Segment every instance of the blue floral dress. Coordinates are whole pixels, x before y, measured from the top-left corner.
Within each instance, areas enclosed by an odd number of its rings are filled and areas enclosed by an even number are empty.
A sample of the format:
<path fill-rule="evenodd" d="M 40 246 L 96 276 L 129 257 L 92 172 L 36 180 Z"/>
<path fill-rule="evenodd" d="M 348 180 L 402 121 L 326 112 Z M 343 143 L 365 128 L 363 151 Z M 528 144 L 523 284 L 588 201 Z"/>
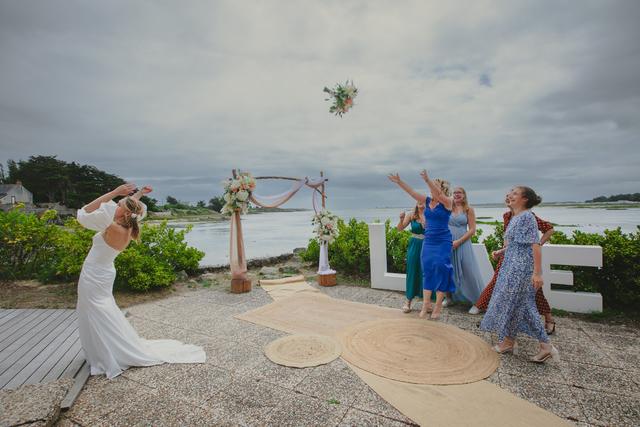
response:
<path fill-rule="evenodd" d="M 528 210 L 512 218 L 504 237 L 507 245 L 502 266 L 499 272 L 494 292 L 487 310 L 480 327 L 483 330 L 496 332 L 500 342 L 506 337 L 515 338 L 520 332 L 531 336 L 541 342 L 550 342 L 546 333 L 535 303 L 535 295 L 536 291 L 532 284 L 532 278 L 534 265 L 532 244 L 539 242 L 536 219 L 533 214 Z"/>

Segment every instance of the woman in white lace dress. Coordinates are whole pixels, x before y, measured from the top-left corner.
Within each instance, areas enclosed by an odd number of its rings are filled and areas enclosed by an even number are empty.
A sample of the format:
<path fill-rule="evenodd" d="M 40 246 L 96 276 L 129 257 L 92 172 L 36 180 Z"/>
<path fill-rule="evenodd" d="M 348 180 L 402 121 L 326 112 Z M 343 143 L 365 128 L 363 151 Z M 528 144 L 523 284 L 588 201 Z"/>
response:
<path fill-rule="evenodd" d="M 78 284 L 78 295 L 77 310 L 80 340 L 92 375 L 104 374 L 110 379 L 115 377 L 131 366 L 148 366 L 166 363 L 204 363 L 206 357 L 204 351 L 201 347 L 186 344 L 173 340 L 147 340 L 140 338 L 116 304 L 112 291 L 116 274 L 114 260 L 128 245 L 132 239 L 137 239 L 139 232 L 138 222 L 146 215 L 146 207 L 140 200 L 142 195 L 151 192 L 150 186 L 136 192 L 134 184 L 125 184 L 102 196 L 78 210 L 77 219 L 86 228 L 96 231 L 91 249 L 83 264 Z M 112 199 L 120 196 L 125 196 L 116 204 Z"/>

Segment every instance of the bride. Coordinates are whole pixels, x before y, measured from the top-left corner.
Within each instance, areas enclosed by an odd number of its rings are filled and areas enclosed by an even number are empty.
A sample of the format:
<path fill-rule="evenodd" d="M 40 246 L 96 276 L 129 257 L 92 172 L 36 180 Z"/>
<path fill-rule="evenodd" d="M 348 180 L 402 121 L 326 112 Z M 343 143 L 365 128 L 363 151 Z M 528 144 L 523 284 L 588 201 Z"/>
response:
<path fill-rule="evenodd" d="M 85 260 L 79 277 L 77 311 L 80 341 L 92 375 L 105 374 L 110 380 L 132 366 L 148 366 L 166 363 L 204 363 L 206 357 L 203 348 L 173 340 L 147 340 L 140 338 L 116 304 L 112 292 L 116 272 L 113 261 L 128 245 L 132 239 L 137 239 L 140 232 L 138 223 L 146 214 L 146 207 L 139 199 L 153 190 L 149 186 L 137 191 L 134 184 L 124 184 L 81 208 L 77 214 L 77 219 L 83 227 L 99 232 L 94 235 L 91 249 Z M 111 200 L 119 196 L 124 196 L 117 204 Z"/>

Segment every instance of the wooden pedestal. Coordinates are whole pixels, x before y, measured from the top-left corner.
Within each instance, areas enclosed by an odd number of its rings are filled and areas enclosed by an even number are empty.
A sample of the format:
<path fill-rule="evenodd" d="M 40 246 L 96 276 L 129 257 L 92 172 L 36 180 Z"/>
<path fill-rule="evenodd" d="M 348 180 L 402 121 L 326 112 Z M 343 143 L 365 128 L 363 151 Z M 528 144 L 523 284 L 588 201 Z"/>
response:
<path fill-rule="evenodd" d="M 319 275 L 318 276 L 318 282 L 320 286 L 326 286 L 324 287 L 334 286 L 337 284 L 336 275 L 334 272 L 333 274 Z"/>
<path fill-rule="evenodd" d="M 251 281 L 247 279 L 232 279 L 231 284 L 231 292 L 234 293 L 243 293 L 250 292 L 252 288 L 251 283 Z"/>

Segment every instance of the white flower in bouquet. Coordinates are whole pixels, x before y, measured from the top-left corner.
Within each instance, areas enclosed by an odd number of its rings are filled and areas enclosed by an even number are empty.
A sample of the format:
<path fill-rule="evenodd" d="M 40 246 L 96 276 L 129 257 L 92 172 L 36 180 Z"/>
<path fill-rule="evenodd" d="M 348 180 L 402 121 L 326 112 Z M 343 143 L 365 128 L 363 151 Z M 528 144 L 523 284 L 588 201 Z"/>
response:
<path fill-rule="evenodd" d="M 236 197 L 240 202 L 245 202 L 249 197 L 249 192 L 245 190 L 240 190 L 242 191 L 237 192 Z"/>
<path fill-rule="evenodd" d="M 230 190 L 235 192 L 236 191 L 240 188 L 241 184 L 239 180 L 235 179 L 231 182 L 229 189 L 230 187 Z"/>
<path fill-rule="evenodd" d="M 326 216 L 325 216 L 321 218 L 320 222 L 324 227 L 332 221 Z"/>

